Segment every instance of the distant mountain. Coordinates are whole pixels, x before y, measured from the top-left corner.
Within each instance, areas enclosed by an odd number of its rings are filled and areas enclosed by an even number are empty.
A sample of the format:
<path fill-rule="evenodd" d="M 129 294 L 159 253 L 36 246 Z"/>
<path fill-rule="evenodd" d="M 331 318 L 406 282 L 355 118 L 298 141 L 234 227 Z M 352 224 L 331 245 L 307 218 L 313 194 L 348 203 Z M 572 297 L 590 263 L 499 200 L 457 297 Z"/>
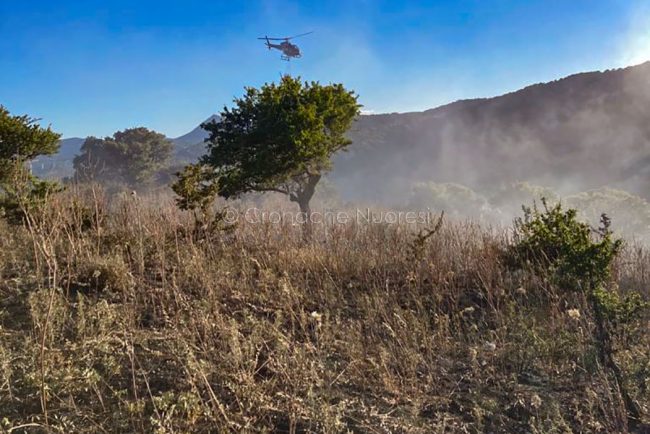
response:
<path fill-rule="evenodd" d="M 622 69 L 576 74 L 550 83 L 538 84 L 498 97 L 459 101 L 423 112 L 361 115 L 349 134 L 353 142 L 348 151 L 336 156 L 331 177 L 345 197 L 394 202 L 408 192 L 415 182 L 424 181 L 461 183 L 480 191 L 495 189 L 503 184 L 518 181 L 527 181 L 552 187 L 562 192 L 580 191 L 605 185 L 621 188 L 648 198 L 650 194 L 650 63 Z M 206 132 L 199 127 L 173 140 L 177 147 L 176 156 L 179 161 L 193 161 L 204 152 Z M 82 139 L 63 140 L 61 154 L 48 160 L 66 164 L 81 144 Z"/>
<path fill-rule="evenodd" d="M 208 132 L 201 127 L 202 124 L 220 120 L 218 115 L 212 115 L 194 129 L 188 133 L 179 137 L 172 139 L 176 148 L 176 155 L 177 159 L 183 162 L 195 161 L 204 153 L 205 149 L 204 140 L 209 136 Z"/>
<path fill-rule="evenodd" d="M 203 143 L 204 139 L 208 137 L 208 132 L 199 125 L 188 133 L 171 140 L 179 147 L 190 146 L 199 143 Z M 212 115 L 201 123 L 208 123 L 215 120 L 219 119 L 219 115 Z"/>
<path fill-rule="evenodd" d="M 361 116 L 354 126 L 350 135 L 354 142 L 349 151 L 338 156 L 331 176 L 341 187 L 349 198 L 389 200 L 406 192 L 416 181 L 453 182 L 462 183 L 480 191 L 493 189 L 505 183 L 521 180 L 549 186 L 561 192 L 574 192 L 607 185 L 624 189 L 645 197 L 650 197 L 650 63 L 623 69 L 577 74 L 550 83 L 534 85 L 499 97 L 461 101 L 423 112 Z"/>
<path fill-rule="evenodd" d="M 52 178 L 62 178 L 71 175 L 73 171 L 72 162 L 74 156 L 78 154 L 81 147 L 85 139 L 79 138 L 68 138 L 60 141 L 60 148 L 57 154 L 50 156 L 43 156 L 36 159 L 32 162 L 32 169 L 35 174 Z"/>

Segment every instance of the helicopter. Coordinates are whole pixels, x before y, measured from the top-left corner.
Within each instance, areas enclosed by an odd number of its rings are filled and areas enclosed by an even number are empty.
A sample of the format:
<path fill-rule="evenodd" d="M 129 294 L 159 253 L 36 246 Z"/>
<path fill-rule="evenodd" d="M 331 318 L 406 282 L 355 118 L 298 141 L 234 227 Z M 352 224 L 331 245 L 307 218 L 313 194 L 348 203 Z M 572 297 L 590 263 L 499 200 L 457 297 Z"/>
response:
<path fill-rule="evenodd" d="M 298 58 L 302 57 L 300 50 L 297 45 L 296 45 L 288 41 L 292 39 L 304 36 L 313 33 L 313 31 L 289 37 L 281 38 L 269 38 L 268 36 L 257 38 L 260 40 L 265 40 L 267 48 L 270 50 L 273 48 L 278 50 L 282 52 L 281 59 L 289 62 L 293 58 Z M 270 41 L 283 41 L 282 43 L 278 44 L 271 43 Z"/>

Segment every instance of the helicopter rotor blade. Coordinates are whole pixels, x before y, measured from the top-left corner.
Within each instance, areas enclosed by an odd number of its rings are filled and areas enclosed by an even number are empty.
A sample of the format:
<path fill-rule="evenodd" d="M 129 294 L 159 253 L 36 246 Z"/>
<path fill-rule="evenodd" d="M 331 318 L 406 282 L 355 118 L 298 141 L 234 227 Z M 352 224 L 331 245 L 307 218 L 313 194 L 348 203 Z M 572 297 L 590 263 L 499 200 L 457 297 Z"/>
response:
<path fill-rule="evenodd" d="M 314 33 L 314 31 L 310 31 L 310 32 L 305 33 L 289 37 L 279 38 L 274 38 L 262 37 L 256 39 L 265 40 L 283 40 L 288 41 L 288 40 L 304 36 Z"/>
<path fill-rule="evenodd" d="M 293 36 L 286 38 L 287 40 L 296 38 L 308 35 L 314 33 L 314 31 L 310 31 L 310 32 L 305 33 Z"/>

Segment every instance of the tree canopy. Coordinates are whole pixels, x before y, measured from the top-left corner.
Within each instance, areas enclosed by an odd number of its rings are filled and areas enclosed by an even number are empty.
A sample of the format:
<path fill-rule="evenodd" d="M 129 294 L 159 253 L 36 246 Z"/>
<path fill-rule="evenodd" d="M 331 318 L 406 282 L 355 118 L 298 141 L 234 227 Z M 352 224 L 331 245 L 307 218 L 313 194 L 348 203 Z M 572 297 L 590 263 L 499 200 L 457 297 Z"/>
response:
<path fill-rule="evenodd" d="M 0 211 L 8 218 L 13 221 L 21 221 L 23 210 L 37 202 L 55 188 L 55 184 L 40 180 L 33 176 L 27 166 L 31 160 L 41 155 L 50 155 L 58 152 L 60 135 L 52 131 L 50 127 L 44 128 L 39 125 L 37 120 L 26 115 L 18 116 L 11 115 L 5 107 L 0 106 Z"/>
<path fill-rule="evenodd" d="M 0 182 L 5 181 L 15 169 L 23 167 L 25 163 L 41 155 L 50 155 L 58 152 L 60 135 L 52 131 L 50 127 L 44 128 L 39 125 L 37 120 L 26 115 L 16 116 L 11 115 L 5 107 L 0 106 Z"/>
<path fill-rule="evenodd" d="M 81 153 L 74 158 L 73 163 L 76 179 L 82 181 L 94 181 L 106 183 L 123 183 L 133 188 L 148 184 L 154 179 L 155 175 L 168 166 L 173 149 L 173 143 L 163 135 L 143 127 L 139 127 L 116 132 L 113 136 L 102 139 L 88 136 L 81 148 Z"/>
<path fill-rule="evenodd" d="M 234 107 L 222 110 L 219 122 L 213 121 L 202 125 L 210 134 L 207 141 L 208 152 L 199 161 L 200 171 L 195 164 L 187 168 L 173 188 L 181 197 L 180 206 L 189 207 L 199 204 L 198 198 L 202 194 L 217 194 L 225 198 L 232 198 L 248 192 L 264 192 L 271 191 L 283 193 L 300 205 L 301 211 L 309 213 L 309 202 L 323 173 L 331 168 L 331 155 L 349 146 L 351 141 L 344 136 L 361 109 L 356 95 L 339 84 L 322 85 L 317 82 L 303 82 L 298 78 L 284 76 L 279 84 L 266 84 L 259 88 L 247 88 L 244 96 L 234 100 Z M 187 188 L 190 177 L 200 183 L 200 187 Z"/>

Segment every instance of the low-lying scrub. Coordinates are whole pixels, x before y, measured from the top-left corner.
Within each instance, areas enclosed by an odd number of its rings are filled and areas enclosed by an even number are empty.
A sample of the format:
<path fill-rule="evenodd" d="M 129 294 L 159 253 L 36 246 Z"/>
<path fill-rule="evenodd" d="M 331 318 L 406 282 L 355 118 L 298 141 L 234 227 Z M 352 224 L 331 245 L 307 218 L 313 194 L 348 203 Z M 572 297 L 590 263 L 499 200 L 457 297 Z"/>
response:
<path fill-rule="evenodd" d="M 126 196 L 108 205 L 102 195 L 90 191 L 55 195 L 42 213 L 30 215 L 26 225 L 12 226 L 0 221 L 0 427 L 6 432 L 423 432 L 626 432 L 629 414 L 618 380 L 601 361 L 597 320 L 588 294 L 562 287 L 567 282 L 525 260 L 515 267 L 508 255 L 514 242 L 508 231 L 488 231 L 474 225 L 444 222 L 440 228 L 358 223 L 315 225 L 312 239 L 305 243 L 299 227 L 283 224 L 241 222 L 233 228 L 205 223 L 161 200 Z M 639 431 L 650 416 L 650 346 L 648 313 L 641 313 L 611 335 L 614 359 L 626 391 L 640 411 Z M 644 249 L 623 247 L 606 278 L 608 291 L 621 297 L 634 291 L 647 302 L 650 259 Z"/>

